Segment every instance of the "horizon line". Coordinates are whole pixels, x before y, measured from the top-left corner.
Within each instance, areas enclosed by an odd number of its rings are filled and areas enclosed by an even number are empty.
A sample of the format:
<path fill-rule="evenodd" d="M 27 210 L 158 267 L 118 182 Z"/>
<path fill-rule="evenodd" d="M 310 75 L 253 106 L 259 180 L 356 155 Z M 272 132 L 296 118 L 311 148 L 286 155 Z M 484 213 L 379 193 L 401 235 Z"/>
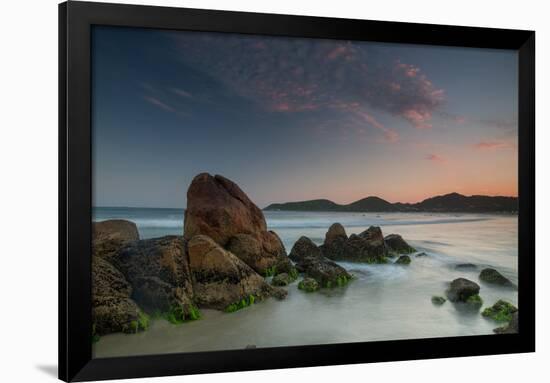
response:
<path fill-rule="evenodd" d="M 420 203 L 428 199 L 437 197 L 446 196 L 452 194 L 457 194 L 466 197 L 472 197 L 476 196 L 491 197 L 518 198 L 518 195 L 499 195 L 477 194 L 472 194 L 468 195 L 455 192 L 450 192 L 448 193 L 435 195 L 431 197 L 427 197 L 421 200 L 414 202 L 392 202 L 378 196 L 372 195 L 360 198 L 349 203 L 339 203 L 327 198 L 318 198 L 306 200 L 302 200 L 279 202 L 272 202 L 268 204 L 264 207 L 260 208 L 262 210 L 271 205 L 275 204 L 298 203 L 310 201 L 315 201 L 324 200 L 332 202 L 338 205 L 343 206 L 351 204 L 367 198 L 372 198 L 372 197 L 381 199 L 391 204 L 413 204 Z M 178 209 L 185 210 L 187 207 L 170 207 L 148 206 L 133 206 L 97 205 L 92 205 L 92 209 L 95 208 L 125 208 L 140 209 L 138 208 L 147 209 Z"/>

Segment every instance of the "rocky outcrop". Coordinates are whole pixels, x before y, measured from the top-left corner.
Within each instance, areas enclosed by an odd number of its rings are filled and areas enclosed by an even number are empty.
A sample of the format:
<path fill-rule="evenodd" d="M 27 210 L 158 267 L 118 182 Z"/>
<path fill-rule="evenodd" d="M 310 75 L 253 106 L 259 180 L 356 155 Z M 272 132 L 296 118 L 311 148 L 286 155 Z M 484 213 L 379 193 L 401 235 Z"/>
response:
<path fill-rule="evenodd" d="M 99 336 L 115 332 L 136 332 L 147 328 L 147 319 L 136 304 L 130 297 L 132 292 L 132 288 L 122 273 L 104 259 L 97 257 L 93 257 L 92 262 L 92 308 L 93 336 Z"/>
<path fill-rule="evenodd" d="M 265 219 L 262 212 L 235 183 L 219 175 L 212 176 L 207 173 L 201 173 L 194 178 L 187 192 L 187 208 L 185 212 L 184 237 L 188 240 L 197 235 L 205 235 L 209 237 L 221 246 L 229 250 L 257 272 L 263 274 L 275 263 L 278 257 L 286 255 L 284 247 L 279 237 L 273 231 L 268 231 Z"/>
<path fill-rule="evenodd" d="M 108 259 L 114 254 L 124 245 L 130 242 L 139 240 L 139 234 L 136 224 L 126 220 L 117 219 L 115 220 L 109 220 L 92 223 L 92 255 Z"/>
<path fill-rule="evenodd" d="M 315 279 L 320 286 L 329 288 L 343 285 L 350 281 L 352 277 L 345 269 L 323 256 L 319 247 L 314 244 L 309 238 L 302 236 L 294 245 L 289 256 L 296 264 L 296 268 L 300 271 L 304 272 L 306 276 Z"/>
<path fill-rule="evenodd" d="M 386 245 L 380 228 L 373 226 L 359 234 L 353 234 L 348 237 L 345 236 L 345 231 L 341 228 L 339 224 L 333 224 L 327 233 L 324 244 L 319 248 L 324 256 L 329 259 L 334 260 L 357 262 L 378 263 L 385 263 L 388 253 L 388 249 Z"/>
<path fill-rule="evenodd" d="M 506 326 L 495 328 L 493 331 L 497 334 L 514 334 L 519 332 L 519 311 L 517 311 L 512 314 L 510 322 Z"/>
<path fill-rule="evenodd" d="M 193 289 L 195 302 L 202 307 L 226 310 L 230 306 L 244 301 L 248 305 L 256 301 L 272 296 L 282 299 L 287 295 L 285 291 L 271 286 L 249 266 L 236 256 L 223 248 L 211 238 L 205 235 L 196 235 L 189 240 L 188 247 L 189 264 L 192 274 Z"/>
<path fill-rule="evenodd" d="M 399 254 L 408 254 L 417 251 L 407 243 L 400 235 L 396 234 L 389 234 L 384 239 L 386 244 L 390 251 Z"/>
<path fill-rule="evenodd" d="M 452 281 L 449 286 L 448 290 L 446 292 L 447 298 L 452 302 L 463 302 L 465 303 L 474 299 L 478 295 L 480 290 L 480 286 L 476 283 L 464 278 L 459 278 Z"/>
<path fill-rule="evenodd" d="M 137 241 L 127 245 L 120 250 L 111 258 L 113 263 L 125 276 L 133 288 L 132 297 L 147 313 L 176 313 L 180 320 L 191 319 L 195 314 L 196 309 L 193 303 L 193 289 L 190 270 L 186 252 L 187 243 L 182 236 L 166 236 L 164 237 Z"/>
<path fill-rule="evenodd" d="M 498 271 L 492 268 L 486 268 L 481 271 L 479 278 L 480 280 L 486 283 L 492 284 L 509 287 L 516 287 L 510 280 L 505 277 Z"/>

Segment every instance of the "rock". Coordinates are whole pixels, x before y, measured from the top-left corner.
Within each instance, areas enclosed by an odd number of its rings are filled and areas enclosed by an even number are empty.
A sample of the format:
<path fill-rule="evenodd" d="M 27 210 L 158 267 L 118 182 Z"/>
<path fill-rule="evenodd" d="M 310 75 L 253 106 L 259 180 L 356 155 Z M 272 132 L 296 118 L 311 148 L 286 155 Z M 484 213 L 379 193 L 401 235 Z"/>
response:
<path fill-rule="evenodd" d="M 421 252 L 417 254 L 416 253 L 415 257 L 425 257 L 428 255 L 424 252 Z"/>
<path fill-rule="evenodd" d="M 471 297 L 478 296 L 480 288 L 480 286 L 476 283 L 464 278 L 459 278 L 451 281 L 449 288 L 446 292 L 447 298 L 452 302 L 467 302 Z"/>
<path fill-rule="evenodd" d="M 363 239 L 373 241 L 384 241 L 384 239 L 381 228 L 376 226 L 370 226 L 369 228 L 358 235 L 360 237 Z"/>
<path fill-rule="evenodd" d="M 166 236 L 158 238 L 137 241 L 125 246 L 112 257 L 113 264 L 122 272 L 133 287 L 132 298 L 148 313 L 168 313 L 177 314 L 174 321 L 182 321 L 196 317 L 196 308 L 193 303 L 193 289 L 190 269 L 186 252 L 187 242 L 180 236 Z"/>
<path fill-rule="evenodd" d="M 356 262 L 379 263 L 386 263 L 386 257 L 388 254 L 388 250 L 385 244 L 381 229 L 379 227 L 371 226 L 366 230 L 359 234 L 353 234 L 348 238 L 343 236 L 340 228 L 334 224 L 327 233 L 324 243 L 320 248 L 323 255 L 327 258 L 332 260 L 336 260 Z M 326 240 L 329 237 L 329 241 Z"/>
<path fill-rule="evenodd" d="M 316 280 L 320 286 L 330 288 L 346 285 L 353 278 L 344 268 L 329 260 L 324 259 L 312 263 L 307 266 L 305 270 L 305 275 Z"/>
<path fill-rule="evenodd" d="M 434 305 L 441 305 L 445 303 L 446 301 L 447 300 L 443 297 L 439 296 L 432 296 L 431 301 Z"/>
<path fill-rule="evenodd" d="M 512 319 L 512 314 L 518 311 L 516 307 L 510 303 L 503 300 L 499 300 L 492 306 L 485 309 L 482 313 L 483 316 L 490 318 L 498 322 L 510 322 Z"/>
<path fill-rule="evenodd" d="M 411 258 L 407 255 L 401 255 L 395 262 L 395 264 L 409 265 L 411 262 Z"/>
<path fill-rule="evenodd" d="M 298 271 L 292 263 L 289 257 L 285 256 L 281 256 L 277 258 L 277 259 L 271 270 L 271 274 L 275 276 L 282 273 L 287 273 L 292 278 L 296 279 L 298 275 Z"/>
<path fill-rule="evenodd" d="M 507 326 L 499 327 L 494 329 L 493 331 L 498 334 L 514 334 L 519 332 L 519 311 L 517 311 L 512 314 L 511 319 Z"/>
<path fill-rule="evenodd" d="M 400 254 L 408 254 L 417 251 L 407 243 L 400 235 L 396 234 L 389 234 L 384 239 L 386 244 L 390 251 Z"/>
<path fill-rule="evenodd" d="M 100 336 L 115 332 L 136 333 L 147 329 L 149 324 L 148 317 L 141 312 L 139 308 L 133 300 L 126 298 L 107 296 L 94 296 L 92 303 L 92 315 L 93 319 L 92 336 Z"/>
<path fill-rule="evenodd" d="M 281 273 L 275 276 L 274 276 L 271 283 L 275 286 L 286 286 L 293 282 L 296 278 L 292 278 L 289 274 L 285 273 Z"/>
<path fill-rule="evenodd" d="M 107 221 L 95 222 L 92 225 L 92 255 L 108 259 L 120 249 L 124 245 L 130 242 L 139 240 L 139 235 L 137 227 L 135 223 L 125 220 L 105 220 Z"/>
<path fill-rule="evenodd" d="M 303 236 L 297 240 L 293 246 L 289 255 L 289 258 L 297 264 L 301 264 L 306 262 L 310 260 L 321 259 L 323 258 L 321 251 L 317 245 L 307 237 Z"/>
<path fill-rule="evenodd" d="M 286 291 L 271 286 L 265 282 L 263 278 L 239 258 L 230 252 L 224 249 L 212 239 L 204 235 L 195 235 L 188 243 L 189 266 L 192 271 L 193 289 L 195 302 L 201 307 L 234 311 L 252 304 L 257 300 L 261 300 L 273 296 L 282 299 L 286 295 Z"/>
<path fill-rule="evenodd" d="M 454 268 L 458 270 L 473 270 L 477 269 L 477 265 L 470 263 L 461 263 L 455 265 Z"/>
<path fill-rule="evenodd" d="M 302 236 L 294 245 L 289 256 L 296 264 L 296 268 L 300 271 L 304 272 L 307 276 L 316 280 L 320 286 L 327 287 L 331 287 L 342 286 L 352 279 L 352 276 L 343 268 L 335 263 L 324 257 L 320 249 L 309 238 Z"/>
<path fill-rule="evenodd" d="M 484 268 L 479 275 L 479 279 L 484 282 L 491 284 L 494 284 L 504 286 L 513 287 L 514 285 L 510 280 L 505 277 L 498 271 L 492 268 Z"/>
<path fill-rule="evenodd" d="M 211 238 L 222 247 L 226 247 L 234 254 L 259 273 L 264 274 L 267 269 L 273 266 L 279 256 L 287 254 L 279 237 L 273 231 L 268 231 L 265 219 L 262 212 L 235 183 L 219 175 L 213 176 L 207 173 L 201 173 L 194 178 L 187 192 L 187 208 L 185 212 L 184 237 L 188 240 L 197 235 L 205 235 Z"/>
<path fill-rule="evenodd" d="M 142 313 L 136 304 L 130 297 L 132 290 L 131 286 L 126 280 L 123 274 L 107 261 L 98 257 L 93 257 L 92 262 L 92 304 L 93 336 L 99 336 L 115 332 L 134 332 L 145 330 L 148 325 L 147 317 Z"/>
<path fill-rule="evenodd" d="M 123 242 L 127 242 L 139 240 L 139 233 L 137 227 L 134 222 L 118 219 L 116 220 L 107 220 L 93 223 L 92 225 L 93 239 L 98 241 L 113 240 L 117 240 Z"/>
<path fill-rule="evenodd" d="M 299 282 L 298 287 L 299 289 L 304 291 L 307 292 L 313 292 L 319 290 L 319 285 L 315 279 L 311 278 L 304 278 L 303 280 Z"/>
<path fill-rule="evenodd" d="M 344 242 L 348 238 L 344 228 L 340 223 L 333 223 L 329 228 L 325 236 L 324 245 L 327 246 L 331 245 L 335 240 L 344 240 Z"/>

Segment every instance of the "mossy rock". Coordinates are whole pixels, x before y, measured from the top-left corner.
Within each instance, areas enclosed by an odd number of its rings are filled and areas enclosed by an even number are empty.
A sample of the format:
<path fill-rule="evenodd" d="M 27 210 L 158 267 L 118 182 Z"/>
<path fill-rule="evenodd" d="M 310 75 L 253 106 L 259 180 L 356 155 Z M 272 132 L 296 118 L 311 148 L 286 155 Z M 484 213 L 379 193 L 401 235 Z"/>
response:
<path fill-rule="evenodd" d="M 499 285 L 501 286 L 514 287 L 514 284 L 508 279 L 501 274 L 501 273 L 494 269 L 490 268 L 486 268 L 481 271 L 479 278 L 480 280 L 486 283 Z"/>
<path fill-rule="evenodd" d="M 257 300 L 257 299 L 254 295 L 250 295 L 247 297 L 243 297 L 240 301 L 232 303 L 225 308 L 224 311 L 228 313 L 232 313 L 238 311 L 242 309 L 250 306 L 254 304 Z"/>
<path fill-rule="evenodd" d="M 410 256 L 406 255 L 401 255 L 395 262 L 395 264 L 405 265 L 409 265 L 411 263 L 411 259 Z"/>
<path fill-rule="evenodd" d="M 136 333 L 147 330 L 149 326 L 150 320 L 149 316 L 146 314 L 140 311 L 137 319 L 132 321 L 122 327 L 122 332 L 127 333 Z"/>
<path fill-rule="evenodd" d="M 443 305 L 446 301 L 446 299 L 444 297 L 440 296 L 432 296 L 431 301 L 434 305 L 439 305 L 437 306 Z"/>
<path fill-rule="evenodd" d="M 277 286 L 286 286 L 293 282 L 296 278 L 291 277 L 289 274 L 285 273 L 281 273 L 274 276 L 271 282 L 272 285 Z"/>
<path fill-rule="evenodd" d="M 475 294 L 468 297 L 465 303 L 472 307 L 476 308 L 480 308 L 483 304 L 483 301 L 479 294 Z"/>
<path fill-rule="evenodd" d="M 155 318 L 162 318 L 173 324 L 181 324 L 186 322 L 200 319 L 201 315 L 199 310 L 196 306 L 192 305 L 184 306 L 176 305 L 178 306 L 172 306 L 168 311 L 161 313 L 157 312 L 152 316 Z"/>
<path fill-rule="evenodd" d="M 303 280 L 299 282 L 298 287 L 298 289 L 302 290 L 306 292 L 313 292 L 319 290 L 319 285 L 315 279 L 311 278 L 304 278 Z"/>
<path fill-rule="evenodd" d="M 517 307 L 516 307 L 510 303 L 503 300 L 498 300 L 494 305 L 483 310 L 482 315 L 485 317 L 490 318 L 497 322 L 510 322 L 514 313 L 518 311 Z"/>

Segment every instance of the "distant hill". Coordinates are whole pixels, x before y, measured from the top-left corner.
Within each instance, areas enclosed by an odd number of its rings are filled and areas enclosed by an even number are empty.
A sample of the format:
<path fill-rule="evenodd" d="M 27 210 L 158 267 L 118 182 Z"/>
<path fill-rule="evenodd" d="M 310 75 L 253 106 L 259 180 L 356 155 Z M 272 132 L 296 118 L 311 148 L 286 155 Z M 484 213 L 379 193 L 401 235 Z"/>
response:
<path fill-rule="evenodd" d="M 271 204 L 264 209 L 270 211 L 278 210 L 285 211 L 337 211 L 360 212 L 480 212 L 517 212 L 518 208 L 518 197 L 486 196 L 476 195 L 470 196 L 466 196 L 456 193 L 452 193 L 444 195 L 432 197 L 415 204 L 403 203 L 391 203 L 373 195 L 346 205 L 341 205 L 326 199 Z"/>

